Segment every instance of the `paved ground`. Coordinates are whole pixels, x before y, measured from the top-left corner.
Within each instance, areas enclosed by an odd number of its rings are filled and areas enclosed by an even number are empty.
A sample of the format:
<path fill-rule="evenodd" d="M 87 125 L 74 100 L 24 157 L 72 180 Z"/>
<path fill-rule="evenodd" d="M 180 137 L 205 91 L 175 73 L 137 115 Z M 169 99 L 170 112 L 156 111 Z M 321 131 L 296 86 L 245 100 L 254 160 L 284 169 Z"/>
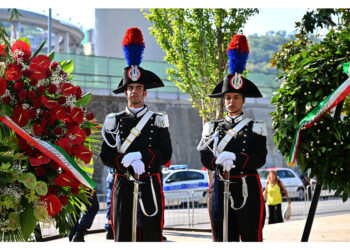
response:
<path fill-rule="evenodd" d="M 330 216 L 315 217 L 312 227 L 311 233 L 309 238 L 309 242 L 343 242 L 350 243 L 350 213 L 345 214 L 335 215 Z M 263 236 L 264 242 L 300 242 L 303 232 L 306 220 L 294 220 L 292 221 L 288 221 L 281 223 L 269 225 L 265 225 L 263 232 Z M 173 231 L 165 230 L 163 235 L 167 237 L 167 242 L 211 242 L 211 233 L 207 232 L 187 231 Z M 102 243 L 114 243 L 110 239 L 108 242 L 105 238 L 105 233 L 97 233 L 93 234 L 88 234 L 85 238 L 86 242 Z M 68 242 L 67 238 L 50 241 L 51 242 Z M 350 244 L 347 244 L 349 248 L 350 249 Z"/>

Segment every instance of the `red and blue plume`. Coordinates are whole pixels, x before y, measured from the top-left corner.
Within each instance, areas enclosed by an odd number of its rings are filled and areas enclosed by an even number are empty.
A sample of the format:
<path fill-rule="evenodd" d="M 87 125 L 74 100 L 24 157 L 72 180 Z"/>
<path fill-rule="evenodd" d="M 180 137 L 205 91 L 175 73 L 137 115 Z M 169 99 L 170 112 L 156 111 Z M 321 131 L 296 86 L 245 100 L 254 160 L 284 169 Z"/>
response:
<path fill-rule="evenodd" d="M 245 35 L 241 34 L 237 34 L 232 37 L 232 38 L 230 43 L 227 49 L 227 54 L 229 58 L 229 64 L 230 72 L 233 76 L 235 73 L 242 74 L 245 69 L 246 64 L 249 52 L 249 49 L 247 39 Z"/>
<path fill-rule="evenodd" d="M 145 44 L 143 40 L 143 36 L 141 31 L 138 27 L 134 27 L 127 30 L 122 43 L 123 47 L 124 55 L 129 66 L 133 65 L 135 66 L 139 66 L 142 60 L 143 52 L 144 52 Z"/>

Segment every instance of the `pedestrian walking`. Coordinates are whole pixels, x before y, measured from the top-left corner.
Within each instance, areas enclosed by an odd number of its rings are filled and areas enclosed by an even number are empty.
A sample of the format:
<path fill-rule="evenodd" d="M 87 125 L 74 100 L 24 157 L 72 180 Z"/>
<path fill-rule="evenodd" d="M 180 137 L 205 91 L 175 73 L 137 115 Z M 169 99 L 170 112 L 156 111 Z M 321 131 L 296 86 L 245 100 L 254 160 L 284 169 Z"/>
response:
<path fill-rule="evenodd" d="M 283 222 L 282 210 L 281 206 L 282 202 L 282 189 L 287 200 L 290 205 L 291 201 L 288 196 L 288 193 L 283 183 L 278 177 L 276 171 L 272 170 L 271 170 L 268 175 L 268 179 L 266 183 L 264 192 L 263 194 L 264 198 L 267 197 L 266 199 L 267 201 L 269 214 L 269 218 L 268 223 L 271 224 L 282 222 Z"/>

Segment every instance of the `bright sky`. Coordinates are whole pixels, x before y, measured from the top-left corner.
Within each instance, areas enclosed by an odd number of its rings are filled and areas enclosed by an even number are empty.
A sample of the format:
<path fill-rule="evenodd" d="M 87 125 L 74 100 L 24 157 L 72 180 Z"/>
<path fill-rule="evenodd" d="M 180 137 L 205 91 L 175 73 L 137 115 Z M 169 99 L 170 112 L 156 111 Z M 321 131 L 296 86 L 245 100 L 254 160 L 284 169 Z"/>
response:
<path fill-rule="evenodd" d="M 244 33 L 248 35 L 256 33 L 259 35 L 265 35 L 267 31 L 274 30 L 272 31 L 286 30 L 288 34 L 294 30 L 295 22 L 300 21 L 303 15 L 307 10 L 307 8 L 262 8 L 259 13 L 249 19 L 244 29 Z M 82 26 L 84 30 L 94 28 L 95 24 L 95 16 L 94 14 L 95 8 L 90 8 L 82 7 L 78 12 L 73 9 L 53 8 L 51 9 L 53 18 L 68 22 L 79 26 Z M 36 12 L 41 14 L 48 15 L 48 9 L 29 7 L 31 8 L 22 8 L 25 10 Z"/>

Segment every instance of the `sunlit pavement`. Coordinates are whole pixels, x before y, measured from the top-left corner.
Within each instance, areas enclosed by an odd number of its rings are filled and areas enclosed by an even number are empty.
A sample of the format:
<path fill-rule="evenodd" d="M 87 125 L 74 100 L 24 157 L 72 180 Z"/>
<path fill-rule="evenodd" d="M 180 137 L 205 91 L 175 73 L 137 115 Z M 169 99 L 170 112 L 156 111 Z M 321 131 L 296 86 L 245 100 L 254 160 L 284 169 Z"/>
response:
<path fill-rule="evenodd" d="M 309 238 L 309 242 L 350 242 L 350 213 L 342 214 L 329 216 L 317 217 L 314 220 Z M 303 232 L 306 219 L 302 220 L 297 220 L 287 221 L 283 223 L 273 224 L 272 225 L 266 224 L 263 231 L 263 238 L 264 242 L 300 242 Z M 175 231 L 165 230 L 163 234 L 167 239 L 167 242 L 211 242 L 211 232 L 183 231 Z M 105 240 L 106 233 L 96 233 L 92 234 L 85 235 L 85 242 L 103 242 L 105 243 L 109 242 L 113 244 L 113 240 Z M 68 242 L 68 238 L 67 237 L 49 241 L 52 242 Z"/>

